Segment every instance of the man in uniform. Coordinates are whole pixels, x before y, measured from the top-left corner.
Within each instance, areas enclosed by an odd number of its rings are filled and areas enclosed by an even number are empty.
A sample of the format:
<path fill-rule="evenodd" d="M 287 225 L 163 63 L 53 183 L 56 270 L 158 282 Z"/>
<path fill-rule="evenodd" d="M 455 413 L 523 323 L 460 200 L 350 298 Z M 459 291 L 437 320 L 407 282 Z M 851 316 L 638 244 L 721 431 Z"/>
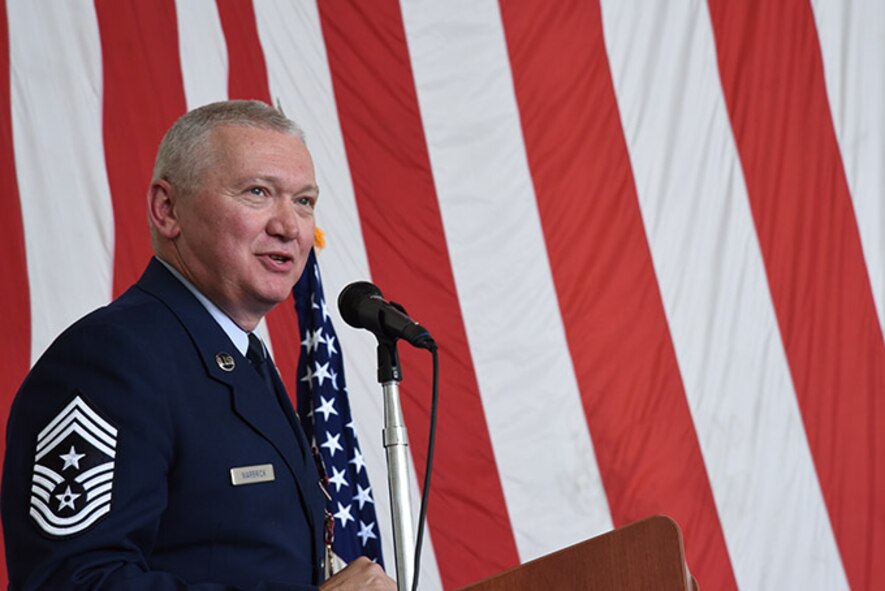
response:
<path fill-rule="evenodd" d="M 11 589 L 114 589 L 137 590 L 194 589 L 394 589 L 395 585 L 378 566 L 363 557 L 323 582 L 324 498 L 311 451 L 281 381 L 253 329 L 272 308 L 287 297 L 303 269 L 314 238 L 314 211 L 318 196 L 313 164 L 299 129 L 279 112 L 256 101 L 232 101 L 202 106 L 179 119 L 162 140 L 148 196 L 148 216 L 155 255 L 140 280 L 113 303 L 84 317 L 59 336 L 30 372 L 15 399 L 9 419 L 2 489 L 2 514 Z"/>

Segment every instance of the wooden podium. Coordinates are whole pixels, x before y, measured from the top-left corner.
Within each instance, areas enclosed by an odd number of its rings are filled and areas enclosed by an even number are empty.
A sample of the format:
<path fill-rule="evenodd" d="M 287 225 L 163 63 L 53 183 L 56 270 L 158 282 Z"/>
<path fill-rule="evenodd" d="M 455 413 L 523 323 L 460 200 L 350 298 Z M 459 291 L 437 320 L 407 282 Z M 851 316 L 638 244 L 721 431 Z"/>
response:
<path fill-rule="evenodd" d="M 697 585 L 687 568 L 680 529 L 672 519 L 664 516 L 654 516 L 628 525 L 532 561 L 463 588 L 462 591 L 518 591 L 522 590 L 565 591 L 574 590 L 615 591 L 651 590 L 660 591 L 697 591 Z"/>

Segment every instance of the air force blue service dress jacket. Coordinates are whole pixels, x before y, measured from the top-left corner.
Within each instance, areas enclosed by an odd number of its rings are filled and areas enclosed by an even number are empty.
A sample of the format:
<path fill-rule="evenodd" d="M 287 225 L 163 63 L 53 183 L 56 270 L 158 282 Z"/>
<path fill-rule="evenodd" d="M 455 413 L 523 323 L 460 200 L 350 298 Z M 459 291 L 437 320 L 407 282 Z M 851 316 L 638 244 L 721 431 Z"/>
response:
<path fill-rule="evenodd" d="M 2 495 L 2 514 L 11 589 L 115 589 L 160 591 L 168 589 L 310 589 L 321 580 L 323 548 L 323 496 L 312 454 L 276 371 L 273 393 L 195 297 L 155 259 L 137 284 L 108 306 L 91 313 L 63 333 L 36 364 L 18 392 L 9 417 Z"/>

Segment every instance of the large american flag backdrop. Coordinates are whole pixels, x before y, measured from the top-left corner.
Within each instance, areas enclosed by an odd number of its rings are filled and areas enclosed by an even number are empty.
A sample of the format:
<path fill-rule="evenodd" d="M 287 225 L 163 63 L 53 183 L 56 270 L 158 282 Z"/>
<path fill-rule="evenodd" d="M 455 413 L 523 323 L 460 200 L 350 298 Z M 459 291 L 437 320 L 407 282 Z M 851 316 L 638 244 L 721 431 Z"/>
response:
<path fill-rule="evenodd" d="M 139 276 L 150 254 L 144 201 L 155 151 L 163 131 L 185 110 L 226 97 L 272 100 L 305 128 L 322 192 L 317 220 L 329 242 L 319 256 L 329 301 L 350 281 L 370 279 L 432 331 L 442 350 L 439 433 L 421 578 L 423 589 L 452 589 L 651 514 L 670 514 L 683 528 L 688 564 L 704 589 L 885 589 L 885 154 L 885 4 L 879 0 L 588 0 L 218 1 L 8 0 L 0 4 L 0 271 L 2 419 L 25 372 L 58 333 L 76 318 L 119 294 Z M 350 395 L 390 566 L 393 555 L 373 338 L 344 326 L 331 304 L 345 357 Z M 411 442 L 415 507 L 425 459 L 431 379 L 430 356 L 403 348 L 403 404 Z M 299 347 L 294 312 L 285 304 L 268 317 L 265 335 L 292 391 Z"/>

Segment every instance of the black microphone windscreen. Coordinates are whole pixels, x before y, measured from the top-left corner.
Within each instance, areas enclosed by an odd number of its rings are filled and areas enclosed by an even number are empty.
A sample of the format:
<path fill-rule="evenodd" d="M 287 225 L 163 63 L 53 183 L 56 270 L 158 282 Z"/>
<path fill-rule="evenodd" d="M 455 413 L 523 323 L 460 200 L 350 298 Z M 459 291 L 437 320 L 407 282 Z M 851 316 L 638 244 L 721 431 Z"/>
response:
<path fill-rule="evenodd" d="M 360 304 L 365 298 L 373 296 L 384 297 L 379 288 L 370 282 L 361 281 L 349 284 L 339 293 L 338 304 L 339 311 L 343 320 L 349 325 L 355 328 L 367 328 L 360 322 L 359 315 L 359 308 Z"/>

